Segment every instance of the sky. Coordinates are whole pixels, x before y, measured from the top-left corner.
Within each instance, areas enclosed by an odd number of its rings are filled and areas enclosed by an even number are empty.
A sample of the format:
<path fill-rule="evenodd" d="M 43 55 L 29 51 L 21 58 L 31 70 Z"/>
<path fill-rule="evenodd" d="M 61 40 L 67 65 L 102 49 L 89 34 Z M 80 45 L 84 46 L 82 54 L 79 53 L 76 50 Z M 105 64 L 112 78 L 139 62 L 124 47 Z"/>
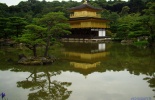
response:
<path fill-rule="evenodd" d="M 6 3 L 8 6 L 11 6 L 11 5 L 18 5 L 19 2 L 21 2 L 21 1 L 28 1 L 28 0 L 0 0 L 0 3 Z M 53 1 L 53 0 L 46 0 L 46 1 Z M 63 1 L 69 1 L 69 0 L 63 0 Z M 127 0 L 122 0 L 122 1 L 127 1 Z M 62 0 L 58 0 L 58 1 L 62 1 Z M 81 1 L 81 0 L 77 0 L 77 1 Z M 42 1 L 42 0 L 39 0 L 39 1 Z M 74 1 L 74 0 L 73 0 Z M 75 0 L 76 1 L 76 0 Z"/>

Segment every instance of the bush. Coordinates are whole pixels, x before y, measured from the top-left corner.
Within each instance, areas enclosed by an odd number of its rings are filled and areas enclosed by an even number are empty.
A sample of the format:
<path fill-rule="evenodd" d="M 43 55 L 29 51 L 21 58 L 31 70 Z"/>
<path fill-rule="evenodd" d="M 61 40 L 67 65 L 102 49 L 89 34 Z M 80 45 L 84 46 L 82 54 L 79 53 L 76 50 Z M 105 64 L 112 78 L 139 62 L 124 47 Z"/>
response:
<path fill-rule="evenodd" d="M 133 43 L 135 44 L 133 45 L 140 46 L 147 46 L 149 44 L 148 41 L 138 41 Z"/>

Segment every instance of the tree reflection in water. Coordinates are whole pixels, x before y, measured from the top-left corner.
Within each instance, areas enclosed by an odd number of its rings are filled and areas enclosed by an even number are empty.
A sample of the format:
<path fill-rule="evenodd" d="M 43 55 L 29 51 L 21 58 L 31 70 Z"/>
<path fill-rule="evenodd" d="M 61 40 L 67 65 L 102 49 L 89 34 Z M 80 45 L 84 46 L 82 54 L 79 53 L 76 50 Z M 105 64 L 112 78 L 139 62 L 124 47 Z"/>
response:
<path fill-rule="evenodd" d="M 51 81 L 51 77 L 54 76 L 61 74 L 61 72 L 60 71 L 56 72 L 51 72 L 47 71 L 41 72 L 37 72 L 37 69 L 35 68 L 34 67 L 33 71 L 27 79 L 26 77 L 26 80 L 21 81 L 17 82 L 17 87 L 22 87 L 24 89 L 29 89 L 35 92 L 30 93 L 28 96 L 28 100 L 65 100 L 69 97 L 72 92 L 73 91 L 70 91 L 66 88 L 69 87 L 71 84 L 71 82 L 61 82 L 54 80 L 55 81 Z"/>
<path fill-rule="evenodd" d="M 146 79 L 149 84 L 149 87 L 153 88 L 154 93 L 155 91 L 155 73 L 152 73 L 154 74 L 149 77 L 144 78 L 145 81 Z M 155 94 L 154 97 L 155 99 Z"/>

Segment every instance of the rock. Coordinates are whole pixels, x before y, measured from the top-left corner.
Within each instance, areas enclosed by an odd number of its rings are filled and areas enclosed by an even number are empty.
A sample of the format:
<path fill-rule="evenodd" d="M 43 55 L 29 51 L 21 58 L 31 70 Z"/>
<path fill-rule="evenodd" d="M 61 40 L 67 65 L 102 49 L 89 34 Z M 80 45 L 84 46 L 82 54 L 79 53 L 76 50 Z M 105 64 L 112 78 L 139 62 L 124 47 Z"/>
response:
<path fill-rule="evenodd" d="M 48 56 L 49 59 L 56 59 L 56 57 L 52 55 Z"/>
<path fill-rule="evenodd" d="M 28 60 L 32 61 L 35 60 L 35 57 L 28 57 Z"/>
<path fill-rule="evenodd" d="M 23 63 L 27 62 L 28 59 L 24 57 L 23 57 L 19 60 L 18 61 L 19 64 L 23 64 Z"/>
<path fill-rule="evenodd" d="M 43 61 L 46 61 L 48 59 L 44 57 L 41 57 L 42 62 Z"/>
<path fill-rule="evenodd" d="M 23 54 L 19 54 L 18 56 L 19 60 L 23 58 L 28 58 Z"/>
<path fill-rule="evenodd" d="M 52 63 L 56 60 L 48 57 L 47 58 L 45 57 L 39 57 L 37 58 L 33 57 L 29 57 L 27 58 L 23 56 L 18 62 L 19 64 L 30 65 L 43 65 Z"/>
<path fill-rule="evenodd" d="M 44 63 L 41 61 L 37 60 L 35 61 L 31 61 L 30 64 L 33 65 L 42 65 Z"/>
<path fill-rule="evenodd" d="M 122 40 L 121 43 L 126 44 L 132 44 L 133 42 L 133 40 Z"/>

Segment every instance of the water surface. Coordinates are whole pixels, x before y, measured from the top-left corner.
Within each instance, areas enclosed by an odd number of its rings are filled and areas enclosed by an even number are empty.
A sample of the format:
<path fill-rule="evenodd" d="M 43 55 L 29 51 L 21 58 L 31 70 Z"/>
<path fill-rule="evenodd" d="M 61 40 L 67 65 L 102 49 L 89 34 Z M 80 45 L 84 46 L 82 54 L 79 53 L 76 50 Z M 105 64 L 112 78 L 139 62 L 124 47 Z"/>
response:
<path fill-rule="evenodd" d="M 58 49 L 60 50 L 54 49 L 54 56 L 61 58 L 51 65 L 41 66 L 26 66 L 18 65 L 12 61 L 16 61 L 19 53 L 16 48 L 1 48 L 0 52 L 2 56 L 0 59 L 0 92 L 6 93 L 5 98 L 9 100 L 133 100 L 133 98 L 145 98 L 149 100 L 154 100 L 155 92 L 153 91 L 155 87 L 155 55 L 154 50 L 146 48 L 141 48 L 130 45 L 122 45 L 118 43 L 63 43 L 63 47 Z M 27 52 L 23 50 L 19 52 Z"/>

